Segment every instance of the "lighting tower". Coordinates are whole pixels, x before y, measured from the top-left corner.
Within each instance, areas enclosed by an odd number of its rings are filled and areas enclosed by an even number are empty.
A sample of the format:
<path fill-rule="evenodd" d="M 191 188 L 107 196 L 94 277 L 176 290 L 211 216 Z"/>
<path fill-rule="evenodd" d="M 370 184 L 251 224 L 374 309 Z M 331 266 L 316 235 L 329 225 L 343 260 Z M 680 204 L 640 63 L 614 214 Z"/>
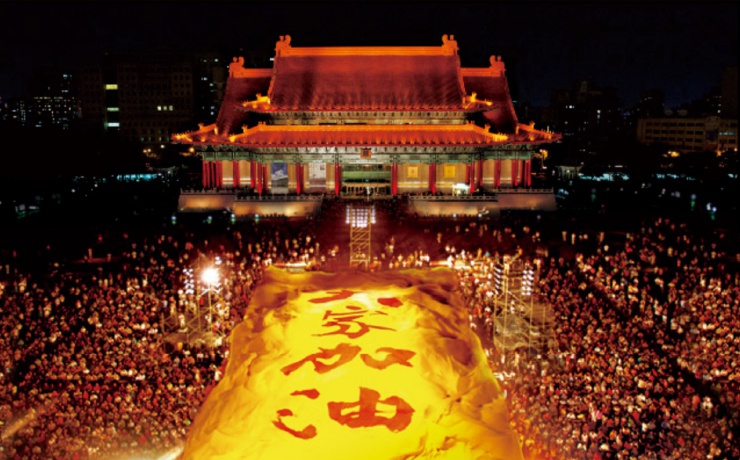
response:
<path fill-rule="evenodd" d="M 221 294 L 223 289 L 217 267 L 208 267 L 202 270 L 198 285 L 197 296 L 188 296 L 192 301 L 188 302 L 185 317 L 185 332 L 186 342 L 190 345 L 197 343 L 203 343 L 209 346 L 220 346 L 226 334 L 225 329 L 225 323 L 228 319 L 229 310 Z M 186 294 L 191 293 L 195 283 L 191 268 L 186 279 Z"/>
<path fill-rule="evenodd" d="M 201 298 L 206 296 L 207 300 L 204 316 L 203 314 L 203 327 L 204 339 L 209 346 L 220 346 L 226 334 L 225 322 L 228 320 L 229 310 L 222 295 L 223 286 L 220 280 L 220 276 L 217 268 L 213 267 L 209 267 L 204 270 L 201 277 L 204 287 L 201 293 Z"/>
<path fill-rule="evenodd" d="M 493 285 L 494 323 L 492 340 L 499 349 L 503 350 L 519 348 L 525 346 L 531 349 L 535 330 L 533 323 L 534 310 L 533 299 L 533 292 L 535 273 L 534 265 L 519 259 L 519 255 L 514 256 L 505 256 L 494 266 L 493 277 Z"/>
<path fill-rule="evenodd" d="M 350 266 L 355 267 L 359 267 L 363 265 L 366 269 L 370 267 L 372 257 L 371 246 L 371 242 L 372 226 L 375 222 L 375 209 L 373 204 L 348 204 L 346 210 L 346 222 L 350 227 Z"/>

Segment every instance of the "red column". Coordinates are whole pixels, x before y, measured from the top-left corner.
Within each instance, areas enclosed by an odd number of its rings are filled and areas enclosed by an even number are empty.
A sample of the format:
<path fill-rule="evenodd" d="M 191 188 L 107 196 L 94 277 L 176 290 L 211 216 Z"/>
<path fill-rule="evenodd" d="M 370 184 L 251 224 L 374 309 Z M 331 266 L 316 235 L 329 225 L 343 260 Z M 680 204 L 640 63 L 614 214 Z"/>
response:
<path fill-rule="evenodd" d="M 240 186 L 240 177 L 239 162 L 234 160 L 232 164 L 233 168 L 233 187 L 235 188 L 239 188 Z"/>
<path fill-rule="evenodd" d="M 211 188 L 215 188 L 218 186 L 217 183 L 217 176 L 216 172 L 217 168 L 217 162 L 215 161 L 210 161 L 209 164 L 209 187 Z"/>
<path fill-rule="evenodd" d="M 396 196 L 398 192 L 398 170 L 397 166 L 398 166 L 396 162 L 393 162 L 391 166 L 391 191 L 393 196 Z"/>
<path fill-rule="evenodd" d="M 216 161 L 214 162 L 215 178 L 215 184 L 216 188 L 221 188 L 222 184 L 222 162 L 220 161 Z"/>
<path fill-rule="evenodd" d="M 202 163 L 202 185 L 204 189 L 208 188 L 208 166 L 207 161 L 203 160 Z"/>
<path fill-rule="evenodd" d="M 519 183 L 518 178 L 519 178 L 518 171 L 518 165 L 519 161 L 518 159 L 514 159 L 512 160 L 511 161 L 511 177 L 512 185 L 513 187 L 517 187 Z"/>
<path fill-rule="evenodd" d="M 501 169 L 501 160 L 500 158 L 494 161 L 494 187 L 498 188 L 500 187 Z"/>
<path fill-rule="evenodd" d="M 475 162 L 474 162 L 469 165 L 468 170 L 470 171 L 469 175 L 470 181 L 470 192 L 471 194 L 475 192 L 476 188 L 475 166 Z"/>
<path fill-rule="evenodd" d="M 259 163 L 253 162 L 254 166 L 254 171 L 253 175 L 255 178 L 255 187 L 258 194 L 261 195 L 263 191 L 262 165 Z"/>
<path fill-rule="evenodd" d="M 432 163 L 432 190 L 431 188 L 432 193 L 436 194 L 437 190 L 436 184 L 437 182 L 436 171 L 437 173 L 437 165 L 435 161 L 434 163 Z"/>
<path fill-rule="evenodd" d="M 477 174 L 477 184 L 478 188 L 482 188 L 483 184 L 483 159 L 479 159 L 477 163 L 477 169 L 478 167 Z"/>
<path fill-rule="evenodd" d="M 256 163 L 253 159 L 250 162 L 250 186 L 252 189 L 256 189 L 257 178 L 256 173 Z"/>
<path fill-rule="evenodd" d="M 300 195 L 302 193 L 303 185 L 303 165 L 300 163 L 296 163 L 295 167 L 296 171 L 296 194 Z"/>
<path fill-rule="evenodd" d="M 470 183 L 471 171 L 470 165 L 466 164 L 465 167 L 465 183 L 468 184 Z"/>
<path fill-rule="evenodd" d="M 268 186 L 270 178 L 268 171 L 267 164 L 263 164 L 261 165 L 262 173 L 261 171 L 262 185 L 262 190 L 266 193 L 268 190 Z"/>
<path fill-rule="evenodd" d="M 526 170 L 526 161 L 524 160 L 520 160 L 520 170 L 519 168 L 520 175 L 520 179 L 519 181 L 522 186 L 526 185 L 525 184 Z"/>
<path fill-rule="evenodd" d="M 338 197 L 339 196 L 341 191 L 341 166 L 339 163 L 335 163 L 335 193 Z"/>
<path fill-rule="evenodd" d="M 257 170 L 257 177 L 259 193 L 260 195 L 265 192 L 266 192 L 266 187 L 264 173 L 264 168 L 262 163 L 258 163 L 256 166 Z"/>
<path fill-rule="evenodd" d="M 435 187 L 434 170 L 435 165 L 432 161 L 428 166 L 428 190 L 433 193 Z"/>
<path fill-rule="evenodd" d="M 531 159 L 527 159 L 529 160 L 525 160 L 524 165 L 525 176 L 523 181 L 525 186 L 527 187 L 531 187 Z"/>

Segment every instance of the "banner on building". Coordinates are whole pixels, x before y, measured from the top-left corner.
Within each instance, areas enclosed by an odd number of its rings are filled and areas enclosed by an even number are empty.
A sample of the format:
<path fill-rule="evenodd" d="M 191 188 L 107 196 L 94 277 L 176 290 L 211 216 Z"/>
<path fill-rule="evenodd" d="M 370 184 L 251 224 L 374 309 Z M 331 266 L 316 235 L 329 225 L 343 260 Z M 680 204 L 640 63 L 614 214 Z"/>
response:
<path fill-rule="evenodd" d="M 271 163 L 271 185 L 272 193 L 283 194 L 288 194 L 288 174 L 287 163 Z"/>
<path fill-rule="evenodd" d="M 326 187 L 326 163 L 309 163 L 309 171 L 308 192 L 321 192 L 325 191 Z"/>

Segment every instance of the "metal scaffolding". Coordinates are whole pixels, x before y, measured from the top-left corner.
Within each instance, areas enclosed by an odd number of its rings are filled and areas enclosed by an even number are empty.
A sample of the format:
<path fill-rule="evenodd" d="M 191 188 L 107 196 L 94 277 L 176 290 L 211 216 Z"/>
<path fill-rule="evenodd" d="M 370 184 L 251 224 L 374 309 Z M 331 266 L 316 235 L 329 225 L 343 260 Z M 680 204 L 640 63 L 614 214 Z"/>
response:
<path fill-rule="evenodd" d="M 368 269 L 372 260 L 372 226 L 375 222 L 375 208 L 373 204 L 362 203 L 364 204 L 348 204 L 346 210 L 346 222 L 350 227 L 350 266 L 352 267 Z"/>
<path fill-rule="evenodd" d="M 222 295 L 223 286 L 216 268 L 210 267 L 201 269 L 200 278 L 196 280 L 193 268 L 183 269 L 184 289 L 180 290 L 177 304 L 171 308 L 167 319 L 162 316 L 162 324 L 166 337 L 166 341 L 183 346 L 199 346 L 216 347 L 221 345 L 226 335 L 226 323 L 229 319 L 229 306 Z"/>
<path fill-rule="evenodd" d="M 527 348 L 529 352 L 547 347 L 552 330 L 547 306 L 540 303 L 535 303 L 533 292 L 537 272 L 536 266 L 529 262 L 521 261 L 518 256 L 506 256 L 494 266 L 493 280 L 494 284 L 492 341 L 499 350 L 512 350 L 520 348 Z"/>

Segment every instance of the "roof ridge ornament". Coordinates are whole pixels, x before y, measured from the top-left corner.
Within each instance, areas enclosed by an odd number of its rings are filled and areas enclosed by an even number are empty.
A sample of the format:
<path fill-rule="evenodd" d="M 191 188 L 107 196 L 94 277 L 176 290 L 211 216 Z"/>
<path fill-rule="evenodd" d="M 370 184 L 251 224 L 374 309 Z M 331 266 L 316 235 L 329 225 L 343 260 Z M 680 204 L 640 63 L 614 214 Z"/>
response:
<path fill-rule="evenodd" d="M 505 73 L 505 65 L 500 55 L 492 55 L 489 61 L 491 65 L 490 68 L 491 74 L 494 76 L 498 76 L 503 77 Z"/>
<path fill-rule="evenodd" d="M 291 42 L 291 36 L 289 35 L 282 36 L 282 34 L 279 38 L 279 40 L 276 44 L 275 50 L 276 52 L 276 56 L 281 56 L 283 51 L 291 48 L 290 44 Z"/>
<path fill-rule="evenodd" d="M 242 107 L 263 110 L 270 110 L 270 100 L 269 96 L 264 96 L 259 92 L 255 95 L 256 99 L 252 101 L 246 101 L 242 102 Z"/>
<path fill-rule="evenodd" d="M 244 66 L 244 59 L 243 55 L 238 57 L 233 57 L 232 62 L 228 67 L 229 73 L 229 77 L 242 78 L 246 76 L 247 72 L 246 68 Z"/>
<path fill-rule="evenodd" d="M 454 35 L 448 35 L 446 34 L 442 36 L 442 40 L 443 44 L 442 47 L 447 50 L 449 54 L 456 55 L 458 54 L 459 47 L 458 47 L 457 42 L 454 38 Z"/>

